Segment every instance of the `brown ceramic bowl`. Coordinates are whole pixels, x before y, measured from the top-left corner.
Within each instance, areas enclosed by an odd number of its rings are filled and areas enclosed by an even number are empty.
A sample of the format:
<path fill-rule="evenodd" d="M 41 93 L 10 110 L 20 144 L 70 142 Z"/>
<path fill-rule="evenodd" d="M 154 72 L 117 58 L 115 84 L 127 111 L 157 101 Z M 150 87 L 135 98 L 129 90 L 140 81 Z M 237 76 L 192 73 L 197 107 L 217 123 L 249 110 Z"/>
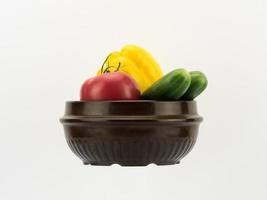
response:
<path fill-rule="evenodd" d="M 196 101 L 174 101 L 170 102 L 164 101 L 147 101 L 139 100 L 137 101 L 97 101 L 85 102 L 79 101 L 66 103 L 65 115 L 61 119 L 64 129 L 67 142 L 71 150 L 81 159 L 84 164 L 99 165 L 106 165 L 119 164 L 123 166 L 145 166 L 151 163 L 159 165 L 169 165 L 179 163 L 182 158 L 187 155 L 194 145 L 197 138 L 199 125 L 202 119 L 197 112 Z"/>

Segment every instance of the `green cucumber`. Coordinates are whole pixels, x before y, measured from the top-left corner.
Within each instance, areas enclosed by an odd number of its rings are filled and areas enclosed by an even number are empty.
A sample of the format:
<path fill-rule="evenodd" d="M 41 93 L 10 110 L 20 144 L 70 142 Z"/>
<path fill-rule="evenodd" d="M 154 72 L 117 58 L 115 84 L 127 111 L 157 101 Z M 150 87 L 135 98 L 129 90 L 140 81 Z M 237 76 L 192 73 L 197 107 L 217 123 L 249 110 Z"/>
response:
<path fill-rule="evenodd" d="M 171 100 L 177 100 L 186 92 L 190 85 L 191 79 L 189 72 L 186 71 L 188 70 L 182 69 L 175 69 L 167 74 L 157 81 L 149 88 L 142 94 L 142 99 L 151 100 L 160 100 L 164 101 Z"/>
<path fill-rule="evenodd" d="M 191 78 L 191 82 L 190 86 L 186 92 L 180 99 L 181 100 L 192 100 L 194 99 L 203 92 L 206 88 L 208 84 L 208 82 L 207 78 L 202 72 L 198 71 L 193 71 L 191 72 L 190 73 Z"/>

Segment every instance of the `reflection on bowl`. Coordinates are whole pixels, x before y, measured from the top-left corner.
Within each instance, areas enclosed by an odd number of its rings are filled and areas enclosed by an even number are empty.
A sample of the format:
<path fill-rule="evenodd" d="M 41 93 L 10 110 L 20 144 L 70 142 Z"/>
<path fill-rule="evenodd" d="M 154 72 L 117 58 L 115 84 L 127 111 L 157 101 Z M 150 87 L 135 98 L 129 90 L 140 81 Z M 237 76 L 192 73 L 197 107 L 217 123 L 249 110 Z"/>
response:
<path fill-rule="evenodd" d="M 87 102 L 77 101 L 75 102 L 67 102 L 66 105 L 65 115 L 61 119 L 64 129 L 67 142 L 71 150 L 82 160 L 84 164 L 99 165 L 106 165 L 119 164 L 123 166 L 145 166 L 151 163 L 159 165 L 169 165 L 179 163 L 182 158 L 187 155 L 194 145 L 197 138 L 199 125 L 202 119 L 197 112 L 196 101 L 174 101 L 170 102 L 164 101 L 97 101 Z"/>

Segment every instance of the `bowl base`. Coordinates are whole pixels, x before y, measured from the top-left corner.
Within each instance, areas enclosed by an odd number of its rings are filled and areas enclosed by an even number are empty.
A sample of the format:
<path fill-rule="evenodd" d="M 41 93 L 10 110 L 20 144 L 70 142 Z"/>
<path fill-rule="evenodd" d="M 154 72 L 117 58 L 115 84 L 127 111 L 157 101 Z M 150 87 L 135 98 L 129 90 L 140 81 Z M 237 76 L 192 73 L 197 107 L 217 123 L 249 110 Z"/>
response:
<path fill-rule="evenodd" d="M 101 166 L 110 166 L 114 164 L 117 164 L 121 166 L 137 167 L 140 166 L 140 167 L 149 165 L 150 164 L 154 164 L 158 166 L 169 165 L 181 164 L 180 163 L 180 161 L 174 162 L 170 162 L 166 161 L 168 162 L 152 163 L 130 162 L 123 162 L 113 163 L 93 162 L 91 163 L 87 162 L 83 162 L 84 165 Z"/>

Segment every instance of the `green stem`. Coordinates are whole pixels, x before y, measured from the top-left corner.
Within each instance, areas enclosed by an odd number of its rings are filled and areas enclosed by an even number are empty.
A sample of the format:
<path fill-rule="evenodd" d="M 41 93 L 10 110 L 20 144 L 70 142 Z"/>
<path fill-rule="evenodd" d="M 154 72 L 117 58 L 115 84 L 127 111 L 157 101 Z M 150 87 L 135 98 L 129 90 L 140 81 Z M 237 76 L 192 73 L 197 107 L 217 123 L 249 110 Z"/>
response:
<path fill-rule="evenodd" d="M 105 73 L 106 69 L 105 70 L 104 69 L 104 67 L 107 61 L 111 55 L 111 52 L 106 58 L 101 67 L 101 74 L 103 73 L 103 69 L 104 71 Z"/>
<path fill-rule="evenodd" d="M 116 72 L 118 72 L 121 66 L 121 65 L 120 61 L 116 70 Z"/>

